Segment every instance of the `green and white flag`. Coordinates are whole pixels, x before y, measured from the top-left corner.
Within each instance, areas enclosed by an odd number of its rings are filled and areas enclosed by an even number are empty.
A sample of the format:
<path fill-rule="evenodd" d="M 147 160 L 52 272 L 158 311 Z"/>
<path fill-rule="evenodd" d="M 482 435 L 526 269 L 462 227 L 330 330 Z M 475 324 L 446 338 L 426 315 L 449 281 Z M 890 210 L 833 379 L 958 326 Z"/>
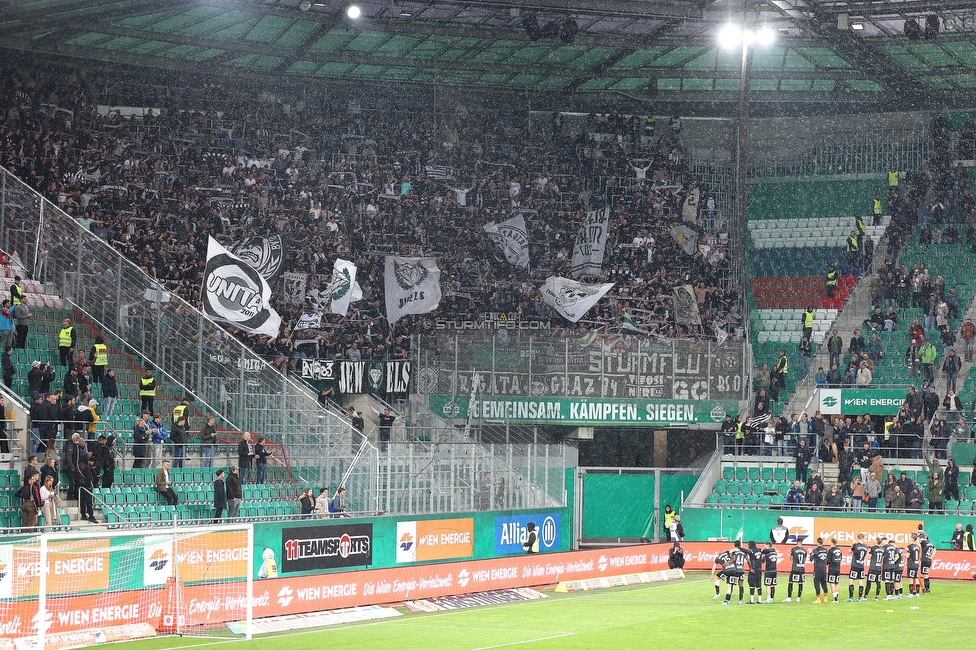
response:
<path fill-rule="evenodd" d="M 330 289 L 331 295 L 331 312 L 346 317 L 350 303 L 354 301 L 356 282 L 357 267 L 351 262 L 337 258 L 334 267 Z"/>

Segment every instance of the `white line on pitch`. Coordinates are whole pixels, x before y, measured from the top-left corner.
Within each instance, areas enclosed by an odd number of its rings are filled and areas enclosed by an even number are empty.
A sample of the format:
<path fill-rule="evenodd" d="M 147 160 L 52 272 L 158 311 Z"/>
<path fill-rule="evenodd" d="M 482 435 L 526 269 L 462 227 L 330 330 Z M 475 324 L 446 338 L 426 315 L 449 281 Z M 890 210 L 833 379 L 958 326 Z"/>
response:
<path fill-rule="evenodd" d="M 472 650 L 490 650 L 490 649 L 507 647 L 532 643 L 571 636 L 577 634 L 574 632 L 561 634 L 513 642 L 488 646 L 483 646 Z"/>

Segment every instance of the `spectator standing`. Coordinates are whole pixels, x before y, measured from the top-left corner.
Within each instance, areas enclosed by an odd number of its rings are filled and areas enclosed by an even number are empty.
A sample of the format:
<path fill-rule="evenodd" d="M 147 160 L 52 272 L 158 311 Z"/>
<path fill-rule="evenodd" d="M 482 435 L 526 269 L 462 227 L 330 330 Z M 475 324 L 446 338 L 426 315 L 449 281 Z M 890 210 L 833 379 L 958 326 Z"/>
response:
<path fill-rule="evenodd" d="M 2 368 L 2 376 L 4 384 L 7 388 L 11 388 L 16 369 L 12 361 L 12 356 L 13 347 L 8 345 L 3 347 L 3 353 L 1 358 L 0 356 L 0 368 Z"/>
<path fill-rule="evenodd" d="M 865 498 L 865 492 L 860 476 L 854 476 L 849 485 L 852 503 L 852 510 L 855 512 L 860 512 Z"/>
<path fill-rule="evenodd" d="M 238 444 L 237 451 L 238 460 L 240 471 L 240 479 L 242 484 L 247 484 L 247 480 L 250 473 L 254 455 L 254 449 L 251 440 L 251 436 L 250 432 L 244 432 L 241 439 Z"/>
<path fill-rule="evenodd" d="M 300 519 L 310 519 L 315 510 L 316 501 L 311 487 L 306 487 L 299 498 L 300 510 Z"/>
<path fill-rule="evenodd" d="M 967 318 L 961 329 L 960 333 L 964 343 L 964 357 L 966 362 L 972 362 L 974 358 L 974 347 L 976 347 L 976 326 L 971 319 Z"/>
<path fill-rule="evenodd" d="M 149 453 L 150 435 L 144 418 L 149 414 L 143 413 L 141 417 L 137 418 L 133 427 L 133 456 L 134 454 L 133 468 L 142 468 L 146 467 Z"/>
<path fill-rule="evenodd" d="M 951 458 L 949 458 L 944 473 L 945 496 L 949 500 L 959 500 L 959 469 Z"/>
<path fill-rule="evenodd" d="M 921 362 L 923 377 L 924 380 L 930 383 L 934 382 L 934 363 L 937 357 L 937 351 L 930 341 L 926 337 L 923 342 L 919 351 L 919 357 Z"/>
<path fill-rule="evenodd" d="M 880 496 L 882 490 L 882 486 L 873 473 L 867 473 L 867 480 L 864 484 L 864 490 L 867 501 L 867 511 L 874 512 L 876 508 L 878 499 Z"/>
<path fill-rule="evenodd" d="M 797 449 L 795 453 L 795 475 L 797 480 L 806 483 L 811 457 L 810 451 L 806 445 L 806 439 L 802 436 L 798 442 Z"/>
<path fill-rule="evenodd" d="M 173 446 L 173 455 L 172 468 L 183 468 L 187 445 L 189 439 L 186 427 L 186 417 L 181 415 L 172 427 L 169 436 Z"/>
<path fill-rule="evenodd" d="M 94 523 L 98 523 L 94 513 L 94 508 L 93 489 L 96 478 L 96 474 L 93 460 L 86 454 L 86 462 L 80 467 L 80 477 L 78 487 L 78 495 L 80 515 L 81 519 Z"/>
<path fill-rule="evenodd" d="M 345 488 L 340 486 L 337 490 L 332 502 L 332 508 L 333 516 L 337 518 L 345 516 L 350 516 L 346 513 L 347 507 L 345 500 Z"/>
<path fill-rule="evenodd" d="M 208 469 L 212 467 L 215 444 L 217 440 L 214 416 L 208 416 L 206 424 L 200 429 L 200 441 L 203 458 L 203 467 Z"/>
<path fill-rule="evenodd" d="M 256 484 L 265 484 L 268 459 L 274 453 L 266 447 L 267 440 L 259 435 L 257 441 L 254 447 L 254 454 L 255 466 L 257 477 Z"/>
<path fill-rule="evenodd" d="M 155 413 L 149 426 L 150 430 L 152 447 L 152 462 L 151 467 L 154 468 L 161 466 L 163 451 L 163 442 L 168 438 L 168 433 L 162 422 L 162 415 L 159 413 Z"/>
<path fill-rule="evenodd" d="M 25 294 L 21 285 L 22 280 L 19 275 L 15 275 L 14 281 L 10 287 L 9 291 L 10 301 L 14 306 L 24 303 Z"/>
<path fill-rule="evenodd" d="M 47 475 L 44 479 L 39 489 L 40 493 L 41 511 L 45 519 L 45 524 L 44 529 L 49 532 L 53 525 L 58 520 L 57 493 L 53 475 Z"/>
<path fill-rule="evenodd" d="M 239 511 L 243 493 L 240 477 L 240 471 L 238 467 L 234 467 L 231 471 L 227 478 L 226 485 L 226 492 L 228 512 L 228 519 L 232 521 L 236 520 L 239 516 Z"/>
<path fill-rule="evenodd" d="M 21 528 L 26 531 L 30 531 L 36 528 L 38 523 L 38 513 L 42 505 L 40 490 L 38 483 L 39 479 L 39 473 L 35 473 L 30 475 L 25 484 L 20 489 L 17 494 L 22 500 L 21 513 Z"/>
<path fill-rule="evenodd" d="M 330 508 L 331 502 L 329 495 L 329 491 L 328 487 L 321 487 L 319 496 L 316 499 L 315 512 L 318 513 L 318 517 L 321 518 L 327 517 Z"/>
<path fill-rule="evenodd" d="M 170 469 L 170 460 L 163 460 L 160 468 L 156 475 L 155 483 L 156 489 L 166 500 L 168 506 L 177 506 L 179 501 L 170 481 L 169 471 Z"/>
<path fill-rule="evenodd" d="M 809 374 L 812 349 L 812 345 L 809 339 L 804 336 L 799 345 L 801 373 L 801 380 L 806 378 Z"/>
<path fill-rule="evenodd" d="M 102 413 L 104 417 L 109 418 L 114 415 L 114 410 L 118 397 L 118 389 L 116 379 L 116 373 L 114 369 L 109 369 L 100 380 L 101 386 L 101 393 L 103 400 L 103 406 Z"/>
<path fill-rule="evenodd" d="M 8 347 L 12 348 L 16 340 L 14 331 L 13 310 L 9 300 L 3 300 L 0 310 L 0 349 L 7 350 Z"/>
<path fill-rule="evenodd" d="M 67 496 L 68 500 L 75 500 L 79 498 L 78 493 L 82 478 L 82 467 L 87 465 L 88 455 L 84 447 L 82 439 L 78 433 L 74 433 L 70 439 L 65 442 L 64 449 L 62 455 L 65 465 L 65 470 L 68 476 L 69 482 L 69 486 Z"/>
<path fill-rule="evenodd" d="M 25 303 L 19 304 L 15 303 L 13 315 L 15 322 L 16 337 L 14 347 L 23 350 L 26 346 L 27 338 L 29 334 L 29 320 L 33 316 Z"/>
<path fill-rule="evenodd" d="M 832 368 L 839 367 L 841 360 L 841 356 L 843 349 L 843 341 L 841 337 L 839 337 L 837 330 L 833 330 L 832 336 L 828 340 L 827 346 L 829 354 L 829 361 Z"/>
<path fill-rule="evenodd" d="M 947 388 L 955 392 L 958 373 L 961 370 L 962 364 L 960 357 L 955 354 L 955 350 L 950 348 L 944 360 L 942 369 L 946 377 Z"/>
<path fill-rule="evenodd" d="M 98 439 L 100 445 L 98 449 L 99 453 L 97 463 L 101 470 L 101 488 L 111 488 L 114 484 L 114 480 L 116 465 L 116 461 L 115 457 L 116 451 L 115 446 L 116 440 L 116 436 L 110 433 L 108 436 L 100 435 Z"/>
<path fill-rule="evenodd" d="M 218 524 L 223 515 L 223 511 L 228 508 L 228 500 L 224 477 L 225 472 L 222 468 L 217 470 L 213 484 L 213 504 L 215 511 L 215 518 L 213 523 Z"/>
<path fill-rule="evenodd" d="M 371 404 L 370 408 L 379 420 L 379 432 L 380 450 L 385 452 L 391 439 L 392 425 L 401 417 L 398 415 L 394 416 L 388 408 L 384 408 L 382 413 Z"/>

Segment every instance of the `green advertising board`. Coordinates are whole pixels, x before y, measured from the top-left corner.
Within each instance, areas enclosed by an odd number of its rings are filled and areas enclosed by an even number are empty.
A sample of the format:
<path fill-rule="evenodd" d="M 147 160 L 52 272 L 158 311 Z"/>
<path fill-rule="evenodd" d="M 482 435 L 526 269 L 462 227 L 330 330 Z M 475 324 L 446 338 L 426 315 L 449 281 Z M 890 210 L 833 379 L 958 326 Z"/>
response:
<path fill-rule="evenodd" d="M 904 401 L 907 393 L 902 389 L 875 389 L 867 387 L 864 388 L 838 389 L 819 389 L 819 410 L 826 415 L 833 415 L 837 414 L 850 415 L 866 414 L 877 415 L 896 415 Z"/>
<path fill-rule="evenodd" d="M 733 401 L 700 400 L 696 401 L 631 399 L 501 397 L 478 397 L 472 401 L 468 397 L 445 395 L 429 395 L 429 406 L 433 412 L 449 418 L 501 421 L 516 423 L 575 426 L 637 426 L 662 427 L 689 424 L 701 424 L 713 427 L 722 421 L 727 413 L 737 413 L 738 405 Z"/>

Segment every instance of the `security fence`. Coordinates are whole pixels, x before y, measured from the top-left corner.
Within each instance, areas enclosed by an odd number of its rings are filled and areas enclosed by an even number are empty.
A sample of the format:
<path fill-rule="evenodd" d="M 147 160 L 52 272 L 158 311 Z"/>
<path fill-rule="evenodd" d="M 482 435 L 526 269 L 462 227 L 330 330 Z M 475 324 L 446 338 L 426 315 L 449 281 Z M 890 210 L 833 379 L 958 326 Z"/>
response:
<path fill-rule="evenodd" d="M 507 485 L 523 484 L 525 494 L 548 494 L 545 488 L 528 487 L 528 483 L 552 476 L 537 473 L 539 456 L 553 459 L 553 473 L 563 467 L 563 447 L 523 452 L 514 449 L 501 452 L 482 445 L 467 446 L 461 451 L 424 444 L 412 444 L 402 451 L 380 450 L 365 442 L 341 412 L 320 406 L 314 393 L 300 383 L 288 378 L 187 302 L 171 292 L 78 221 L 58 208 L 0 167 L 0 248 L 22 265 L 33 280 L 44 283 L 46 291 L 59 296 L 85 313 L 105 338 L 145 367 L 155 367 L 163 384 L 178 385 L 202 410 L 221 415 L 229 428 L 255 432 L 283 445 L 288 467 L 297 468 L 295 480 L 343 482 L 362 508 L 397 513 L 447 512 L 454 507 L 471 507 L 478 473 L 495 472 L 506 476 Z M 561 485 L 553 491 L 558 504 L 564 503 Z M 524 503 L 536 503 L 531 496 Z"/>

